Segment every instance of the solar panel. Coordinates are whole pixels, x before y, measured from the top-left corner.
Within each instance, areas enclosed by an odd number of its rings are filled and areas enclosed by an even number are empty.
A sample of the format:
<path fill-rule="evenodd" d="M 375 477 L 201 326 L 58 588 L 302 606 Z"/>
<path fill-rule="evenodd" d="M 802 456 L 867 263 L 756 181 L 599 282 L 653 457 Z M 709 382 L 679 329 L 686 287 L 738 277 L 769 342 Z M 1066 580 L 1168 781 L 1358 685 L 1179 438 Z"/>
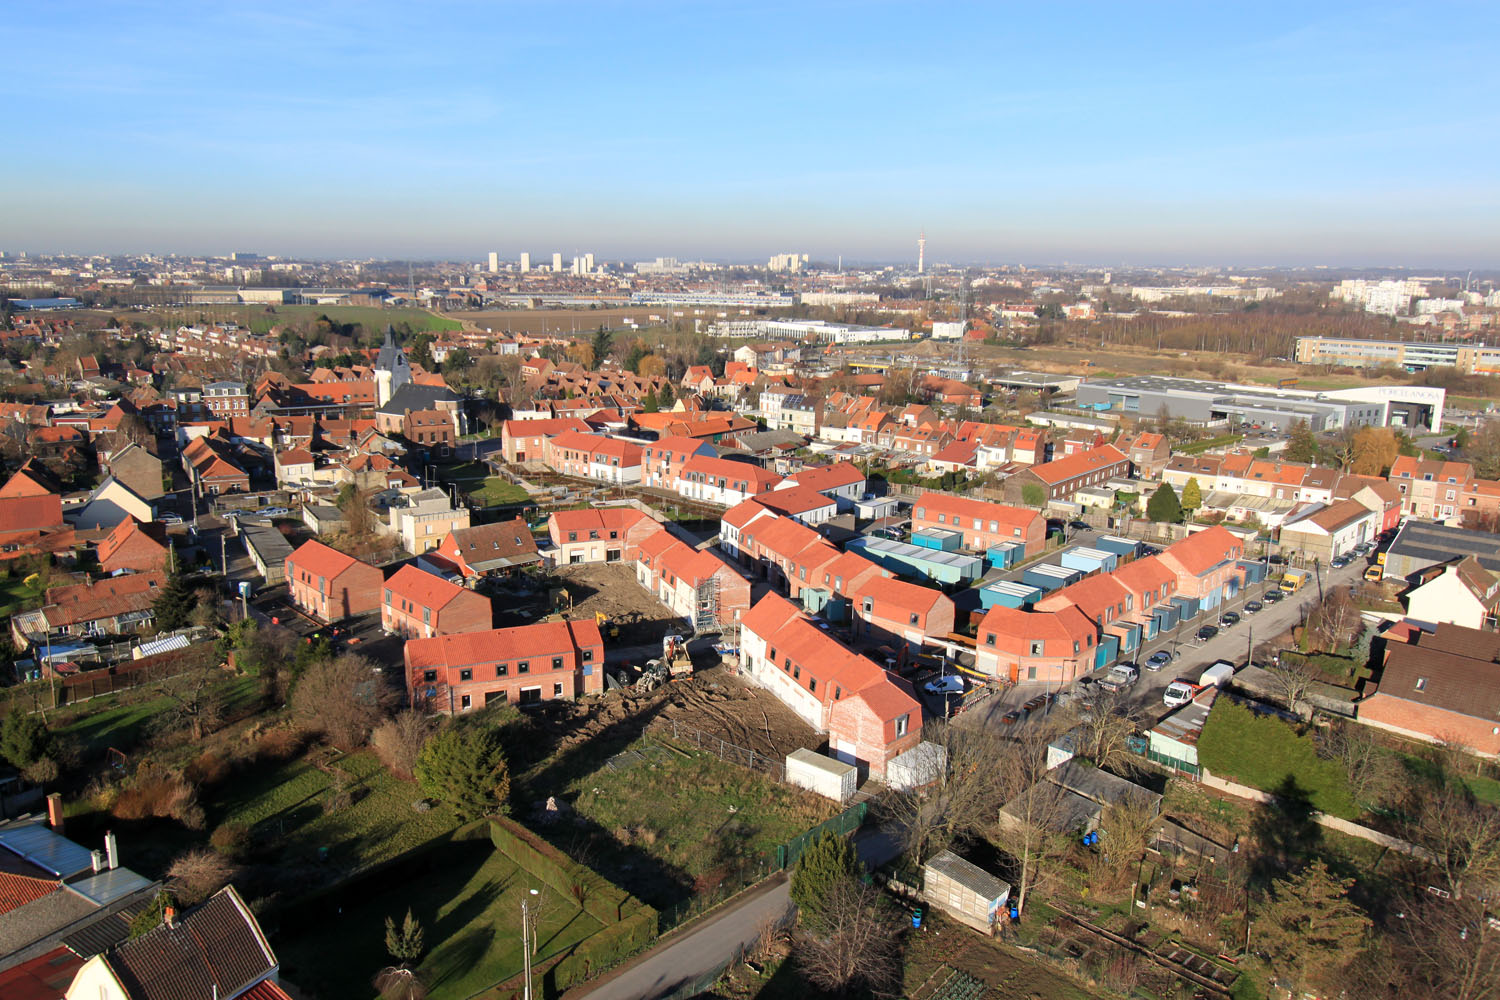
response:
<path fill-rule="evenodd" d="M 39 821 L 24 825 L 0 829 L 0 844 L 40 868 L 60 878 L 65 878 L 92 868 L 92 852 L 55 833 Z"/>

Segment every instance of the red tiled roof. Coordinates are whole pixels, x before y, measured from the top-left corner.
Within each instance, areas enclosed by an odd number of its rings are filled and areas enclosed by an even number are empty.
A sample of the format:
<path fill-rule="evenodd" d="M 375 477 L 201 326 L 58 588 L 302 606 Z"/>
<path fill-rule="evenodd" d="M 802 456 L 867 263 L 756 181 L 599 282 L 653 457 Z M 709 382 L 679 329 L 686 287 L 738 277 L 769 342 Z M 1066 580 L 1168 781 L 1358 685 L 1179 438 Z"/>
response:
<path fill-rule="evenodd" d="M 1173 544 L 1163 553 L 1163 557 L 1169 557 L 1194 576 L 1200 576 L 1215 566 L 1229 559 L 1236 558 L 1243 549 L 1241 540 L 1222 526 L 1216 525 L 1203 531 L 1195 533 Z"/>
<path fill-rule="evenodd" d="M 800 486 L 822 491 L 865 482 L 866 477 L 852 462 L 845 461 L 834 464 L 804 468 L 790 477 Z"/>
<path fill-rule="evenodd" d="M 46 528 L 62 526 L 63 522 L 60 496 L 50 494 L 42 496 L 0 497 L 0 532 L 34 531 Z"/>
<path fill-rule="evenodd" d="M 1092 471 L 1126 461 L 1126 456 L 1112 445 L 1104 445 L 1100 447 L 1073 454 L 1057 460 L 1032 467 L 1031 471 L 1044 482 L 1053 484 L 1067 481 L 1086 474 Z"/>
<path fill-rule="evenodd" d="M 472 592 L 430 573 L 425 572 L 412 565 L 405 565 L 383 584 L 392 593 L 392 599 L 399 596 L 436 612 L 463 595 Z"/>
<path fill-rule="evenodd" d="M 413 669 L 433 667 L 449 668 L 481 663 L 548 656 L 586 646 L 602 647 L 603 640 L 596 623 L 587 619 L 561 622 L 549 622 L 506 628 L 411 640 L 406 643 L 405 654 L 408 666 Z"/>
<path fill-rule="evenodd" d="M 804 486 L 795 486 L 757 494 L 753 499 L 773 511 L 786 516 L 793 516 L 833 506 L 835 502 L 825 495 L 812 488 Z"/>
<path fill-rule="evenodd" d="M 297 548 L 287 559 L 289 564 L 316 577 L 325 577 L 330 581 L 359 561 L 353 557 L 314 540 L 309 540 Z"/>

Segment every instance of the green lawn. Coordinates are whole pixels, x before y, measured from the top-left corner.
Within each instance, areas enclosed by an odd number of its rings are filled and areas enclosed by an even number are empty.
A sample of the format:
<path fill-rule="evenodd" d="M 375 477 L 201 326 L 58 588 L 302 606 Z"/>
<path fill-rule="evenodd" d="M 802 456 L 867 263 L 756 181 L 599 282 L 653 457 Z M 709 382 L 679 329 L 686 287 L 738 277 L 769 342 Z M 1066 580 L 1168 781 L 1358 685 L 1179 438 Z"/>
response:
<path fill-rule="evenodd" d="M 387 324 L 398 325 L 406 322 L 414 332 L 433 332 L 462 329 L 462 323 L 416 308 L 384 308 L 368 306 L 276 306 L 274 314 L 252 310 L 250 324 L 255 333 L 266 333 L 275 325 L 315 320 L 324 314 L 336 323 L 361 323 L 367 331 L 383 331 Z"/>
<path fill-rule="evenodd" d="M 29 586 L 24 582 L 25 577 L 9 576 L 0 579 L 0 615 L 8 616 L 40 607 L 42 603 L 43 590 L 37 587 Z"/>
<path fill-rule="evenodd" d="M 1318 758 L 1311 734 L 1301 733 L 1284 719 L 1269 715 L 1258 715 L 1226 698 L 1217 700 L 1198 740 L 1200 763 L 1216 775 L 1273 793 L 1284 794 L 1293 787 L 1305 794 L 1313 807 L 1330 814 L 1351 819 L 1360 813 L 1349 792 L 1347 776 L 1337 762 Z"/>
<path fill-rule="evenodd" d="M 566 788 L 578 813 L 608 835 L 594 845 L 596 854 L 590 865 L 652 906 L 667 907 L 679 902 L 687 881 L 695 881 L 700 889 L 708 889 L 744 866 L 755 867 L 760 856 L 838 812 L 827 800 L 776 781 L 764 774 L 721 761 L 707 753 L 684 756 L 670 751 L 648 750 L 649 757 L 622 771 L 603 767 L 572 781 Z M 660 879 L 654 885 L 647 875 L 653 861 L 658 872 L 673 871 L 680 880 L 676 894 Z M 639 751 L 651 745 L 641 740 L 630 748 Z"/>
<path fill-rule="evenodd" d="M 439 466 L 439 478 L 455 484 L 474 499 L 486 506 L 524 502 L 530 497 L 523 488 L 509 482 L 502 477 L 488 475 L 490 469 L 485 464 L 477 462 L 466 462 L 447 466 Z"/>
<path fill-rule="evenodd" d="M 435 805 L 426 813 L 413 810 L 413 803 L 423 797 L 415 784 L 398 780 L 381 766 L 373 753 L 365 752 L 336 758 L 331 765 L 352 775 L 350 787 L 356 802 L 342 810 L 327 815 L 322 807 L 336 779 L 303 758 L 258 767 L 238 775 L 212 791 L 206 804 L 210 828 L 229 821 L 249 825 L 256 836 L 276 845 L 278 859 L 288 863 L 317 860 L 319 847 L 329 848 L 328 860 L 351 872 L 384 862 L 452 831 L 459 824 L 447 806 Z"/>
<path fill-rule="evenodd" d="M 545 958 L 599 931 L 602 925 L 552 889 L 522 871 L 486 841 L 455 843 L 438 850 L 432 866 L 403 878 L 379 879 L 366 891 L 351 890 L 347 897 L 333 902 L 336 918 L 319 924 L 316 933 L 292 933 L 272 939 L 288 980 L 313 992 L 322 1000 L 373 996 L 369 981 L 376 971 L 391 962 L 383 947 L 384 921 L 389 915 L 399 924 L 409 906 L 424 928 L 429 950 L 418 966 L 434 1000 L 461 1000 L 523 971 L 520 926 L 522 901 L 538 905 L 537 955 Z"/>

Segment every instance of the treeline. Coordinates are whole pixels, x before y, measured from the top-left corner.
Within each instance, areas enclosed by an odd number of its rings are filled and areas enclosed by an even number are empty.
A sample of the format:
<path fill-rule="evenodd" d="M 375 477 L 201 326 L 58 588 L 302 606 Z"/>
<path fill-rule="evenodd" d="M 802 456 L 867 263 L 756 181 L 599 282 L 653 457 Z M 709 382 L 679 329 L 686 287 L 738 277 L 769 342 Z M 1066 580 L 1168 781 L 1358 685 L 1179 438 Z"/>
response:
<path fill-rule="evenodd" d="M 1343 338 L 1398 339 L 1400 334 L 1389 320 L 1357 312 L 1321 310 L 1314 312 L 1284 311 L 1270 304 L 1251 304 L 1257 307 L 1238 312 L 1177 317 L 1146 313 L 1129 319 L 1096 320 L 1077 324 L 1070 333 L 1103 343 L 1169 350 L 1244 354 L 1256 359 L 1294 357 L 1297 337 L 1318 335 Z"/>

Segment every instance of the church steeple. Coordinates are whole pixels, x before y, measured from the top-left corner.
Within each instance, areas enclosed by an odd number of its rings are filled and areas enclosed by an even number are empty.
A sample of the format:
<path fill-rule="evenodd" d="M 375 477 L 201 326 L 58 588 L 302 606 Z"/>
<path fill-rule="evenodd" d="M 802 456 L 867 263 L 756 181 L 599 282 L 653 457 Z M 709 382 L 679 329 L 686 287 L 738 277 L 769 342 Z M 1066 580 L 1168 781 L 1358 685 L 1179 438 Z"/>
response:
<path fill-rule="evenodd" d="M 404 351 L 395 344 L 393 327 L 388 323 L 384 343 L 378 353 L 374 372 L 377 406 L 383 406 L 404 386 L 412 381 L 410 366 Z"/>

